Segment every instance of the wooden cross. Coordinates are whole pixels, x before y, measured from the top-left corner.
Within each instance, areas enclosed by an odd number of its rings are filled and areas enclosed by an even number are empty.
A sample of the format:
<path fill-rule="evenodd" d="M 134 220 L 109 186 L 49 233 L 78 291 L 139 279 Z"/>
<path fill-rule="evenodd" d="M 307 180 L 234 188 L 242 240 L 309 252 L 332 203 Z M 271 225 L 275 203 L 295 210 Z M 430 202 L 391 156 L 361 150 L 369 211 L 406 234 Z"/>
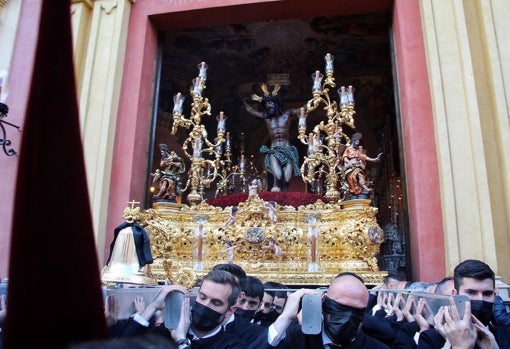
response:
<path fill-rule="evenodd" d="M 131 209 L 133 209 L 135 204 L 140 204 L 140 202 L 138 202 L 134 201 L 134 198 L 131 202 L 127 202 L 126 204 L 131 205 Z"/>

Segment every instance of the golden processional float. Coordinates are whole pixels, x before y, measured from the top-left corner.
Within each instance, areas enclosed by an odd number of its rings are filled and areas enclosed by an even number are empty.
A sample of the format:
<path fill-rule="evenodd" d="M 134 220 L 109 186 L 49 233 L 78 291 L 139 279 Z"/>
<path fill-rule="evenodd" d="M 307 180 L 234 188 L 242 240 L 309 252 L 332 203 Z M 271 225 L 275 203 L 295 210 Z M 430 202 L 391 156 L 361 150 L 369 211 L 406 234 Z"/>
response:
<path fill-rule="evenodd" d="M 205 190 L 216 184 L 216 195 L 225 194 L 229 181 L 236 179 L 246 185 L 247 160 L 242 153 L 237 166 L 231 160 L 230 135 L 225 129 L 226 116 L 221 112 L 217 117 L 218 123 L 215 141 L 210 141 L 202 119 L 211 115 L 211 105 L 201 94 L 205 88 L 207 63 L 198 64 L 199 76 L 193 80 L 191 112 L 189 119 L 183 113 L 183 97 L 179 92 L 174 98 L 172 135 L 181 127 L 190 131 L 182 146 L 183 153 L 190 162 L 186 184 L 177 190 L 182 193 L 190 191 L 186 198 L 190 205 L 171 202 L 154 202 L 152 208 L 141 212 L 138 207 L 127 207 L 123 217 L 136 217 L 136 221 L 149 233 L 153 263 L 138 268 L 132 277 L 112 277 L 111 262 L 103 269 L 103 281 L 147 284 L 146 278 L 161 282 L 167 280 L 190 287 L 216 264 L 230 262 L 238 264 L 249 274 L 260 278 L 263 282 L 274 281 L 288 285 L 315 286 L 328 285 L 333 277 L 343 271 L 352 271 L 362 276 L 366 284 L 379 284 L 387 273 L 379 270 L 376 257 L 385 234 L 376 221 L 377 208 L 370 206 L 371 201 L 366 192 L 350 193 L 346 175 L 354 169 L 344 164 L 343 151 L 351 145 L 350 139 L 342 130 L 342 124 L 354 128 L 354 103 L 352 86 L 338 88 L 339 104 L 330 98 L 329 91 L 336 87 L 333 71 L 333 56 L 327 53 L 325 76 L 318 71 L 312 75 L 313 82 L 312 97 L 302 110 L 298 125 L 298 139 L 309 148 L 302 162 L 301 171 L 302 178 L 308 185 L 322 181 L 326 189 L 323 199 L 307 203 L 312 194 L 283 192 L 277 193 L 253 190 L 240 201 L 230 206 L 221 207 L 209 204 L 204 199 Z M 326 116 L 307 133 L 307 114 L 322 107 Z M 289 200 L 279 200 L 293 195 L 293 205 L 287 204 Z M 364 161 L 357 160 L 361 166 L 364 170 Z"/>

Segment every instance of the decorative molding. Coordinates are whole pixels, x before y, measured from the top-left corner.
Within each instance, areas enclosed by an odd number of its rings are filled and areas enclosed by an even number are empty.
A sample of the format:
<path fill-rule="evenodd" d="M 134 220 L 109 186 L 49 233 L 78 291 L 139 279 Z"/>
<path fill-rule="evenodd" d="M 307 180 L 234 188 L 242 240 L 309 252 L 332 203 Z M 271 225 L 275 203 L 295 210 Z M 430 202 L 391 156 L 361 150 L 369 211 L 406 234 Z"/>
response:
<path fill-rule="evenodd" d="M 93 7 L 93 0 L 71 0 L 72 5 L 73 4 L 77 4 L 81 3 L 85 5 L 90 9 L 94 8 Z M 1 1 L 3 0 L 0 0 Z"/>
<path fill-rule="evenodd" d="M 113 11 L 112 10 L 118 6 L 118 1 L 106 1 L 101 3 L 101 8 L 105 10 L 106 14 L 110 15 L 109 14 Z"/>

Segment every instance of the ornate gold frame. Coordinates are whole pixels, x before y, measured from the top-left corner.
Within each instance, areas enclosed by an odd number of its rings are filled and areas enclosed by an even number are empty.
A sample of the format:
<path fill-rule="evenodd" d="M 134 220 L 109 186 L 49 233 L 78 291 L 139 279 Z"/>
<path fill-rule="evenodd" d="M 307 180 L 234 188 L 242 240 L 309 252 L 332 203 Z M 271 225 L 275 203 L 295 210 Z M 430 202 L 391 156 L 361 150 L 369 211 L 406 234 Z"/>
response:
<path fill-rule="evenodd" d="M 152 208 L 141 213 L 142 224 L 150 230 L 151 248 L 154 260 L 150 270 L 160 282 L 167 278 L 174 282 L 192 287 L 198 278 L 208 272 L 215 264 L 227 262 L 226 240 L 230 240 L 235 247 L 235 257 L 233 262 L 241 266 L 248 274 L 258 277 L 263 281 L 276 281 L 287 285 L 316 286 L 328 286 L 332 277 L 343 271 L 353 271 L 362 276 L 367 284 L 379 284 L 386 273 L 378 269 L 376 256 L 379 251 L 379 245 L 384 239 L 382 230 L 374 219 L 378 209 L 369 205 L 371 200 L 352 200 L 331 204 L 318 201 L 314 204 L 295 208 L 291 206 L 277 206 L 277 222 L 271 221 L 265 208 L 266 202 L 257 196 L 239 204 L 235 222 L 226 228 L 225 223 L 230 215 L 231 207 L 223 209 L 203 203 L 190 206 L 181 204 L 158 202 Z M 280 261 L 274 251 L 261 248 L 268 243 L 269 238 L 273 238 L 284 252 Z"/>

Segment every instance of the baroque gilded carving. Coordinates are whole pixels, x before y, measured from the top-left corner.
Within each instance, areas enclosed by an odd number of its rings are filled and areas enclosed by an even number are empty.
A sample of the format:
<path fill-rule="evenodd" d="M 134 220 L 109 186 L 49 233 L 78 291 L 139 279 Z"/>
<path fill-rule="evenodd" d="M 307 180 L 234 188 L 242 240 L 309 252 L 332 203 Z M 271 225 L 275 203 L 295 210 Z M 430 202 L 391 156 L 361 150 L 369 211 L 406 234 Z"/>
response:
<path fill-rule="evenodd" d="M 276 220 L 270 219 L 266 201 L 257 196 L 238 205 L 233 223 L 227 224 L 232 211 L 232 207 L 220 208 L 203 203 L 191 206 L 172 203 L 155 203 L 154 207 L 141 213 L 142 221 L 150 230 L 151 247 L 154 260 L 151 271 L 160 280 L 166 279 L 192 286 L 194 277 L 198 278 L 219 263 L 227 263 L 231 257 L 233 262 L 240 265 L 249 273 L 267 281 L 276 281 L 291 285 L 327 285 L 332 277 L 342 271 L 353 271 L 358 273 L 370 284 L 380 283 L 386 273 L 378 269 L 376 257 L 385 235 L 375 220 L 377 209 L 369 205 L 370 200 L 351 200 L 346 205 L 318 202 L 296 209 L 291 206 L 276 206 Z"/>

